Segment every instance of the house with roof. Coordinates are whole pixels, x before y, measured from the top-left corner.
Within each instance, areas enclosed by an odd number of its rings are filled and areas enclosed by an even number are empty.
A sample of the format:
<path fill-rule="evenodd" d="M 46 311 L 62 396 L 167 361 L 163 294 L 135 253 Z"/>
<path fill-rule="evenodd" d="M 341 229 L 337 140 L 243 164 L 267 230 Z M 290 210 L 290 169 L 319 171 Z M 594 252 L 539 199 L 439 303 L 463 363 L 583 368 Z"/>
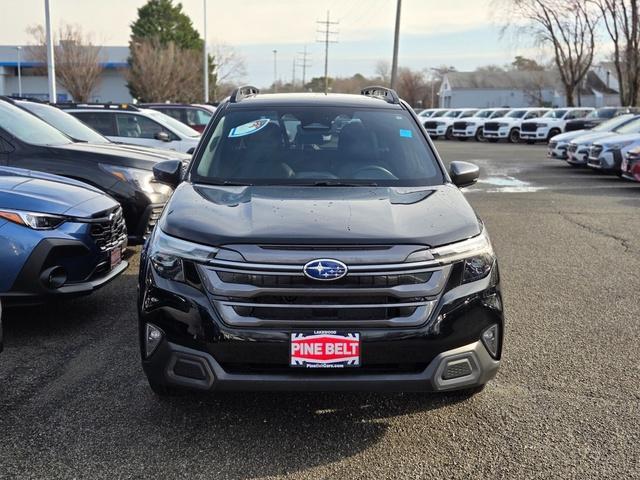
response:
<path fill-rule="evenodd" d="M 29 59 L 28 46 L 4 45 L 0 49 L 0 95 L 18 95 L 22 90 L 22 95 L 41 99 L 48 100 L 48 83 L 45 66 Z M 100 102 L 130 102 L 132 98 L 126 85 L 126 71 L 129 67 L 127 61 L 129 50 L 127 46 L 103 46 L 101 50 L 103 71 L 98 85 L 94 92 L 91 101 Z M 70 101 L 74 100 L 58 82 L 57 87 L 57 101 Z"/>
<path fill-rule="evenodd" d="M 541 106 L 550 107 L 563 107 L 567 104 L 558 71 L 476 71 L 474 72 L 449 72 L 444 76 L 439 92 L 439 107 L 444 108 L 527 107 Z M 575 103 L 580 106 L 590 107 L 619 106 L 618 83 L 611 71 L 605 65 L 591 68 L 575 97 Z"/>

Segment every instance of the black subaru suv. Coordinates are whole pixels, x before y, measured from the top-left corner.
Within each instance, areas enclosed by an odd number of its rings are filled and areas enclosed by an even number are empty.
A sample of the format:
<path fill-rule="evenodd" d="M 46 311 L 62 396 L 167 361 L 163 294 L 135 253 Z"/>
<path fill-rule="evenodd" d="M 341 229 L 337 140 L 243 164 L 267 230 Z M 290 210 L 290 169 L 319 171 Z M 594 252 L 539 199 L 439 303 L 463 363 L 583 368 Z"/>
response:
<path fill-rule="evenodd" d="M 478 390 L 496 374 L 502 353 L 503 313 L 497 262 L 485 227 L 458 189 L 476 182 L 479 168 L 464 162 L 452 162 L 448 174 L 419 119 L 394 91 L 379 87 L 366 88 L 361 95 L 280 94 L 262 95 L 253 87 L 242 87 L 220 106 L 208 126 L 188 170 L 183 173 L 179 162 L 163 162 L 154 168 L 156 179 L 176 188 L 142 254 L 139 282 L 139 334 L 142 364 L 152 389 L 161 396 L 183 388 L 206 390 L 376 390 L 415 391 Z"/>

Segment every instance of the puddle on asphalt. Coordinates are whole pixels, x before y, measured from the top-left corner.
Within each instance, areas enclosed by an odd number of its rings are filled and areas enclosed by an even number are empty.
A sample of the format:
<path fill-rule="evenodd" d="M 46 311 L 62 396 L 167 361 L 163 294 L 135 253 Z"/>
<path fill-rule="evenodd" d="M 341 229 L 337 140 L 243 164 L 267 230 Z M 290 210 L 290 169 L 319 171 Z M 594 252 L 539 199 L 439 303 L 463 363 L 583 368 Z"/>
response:
<path fill-rule="evenodd" d="M 533 186 L 531 183 L 523 181 L 511 176 L 491 176 L 479 179 L 475 187 L 467 190 L 469 192 L 511 193 L 522 193 L 535 192 L 546 189 L 545 187 Z"/>

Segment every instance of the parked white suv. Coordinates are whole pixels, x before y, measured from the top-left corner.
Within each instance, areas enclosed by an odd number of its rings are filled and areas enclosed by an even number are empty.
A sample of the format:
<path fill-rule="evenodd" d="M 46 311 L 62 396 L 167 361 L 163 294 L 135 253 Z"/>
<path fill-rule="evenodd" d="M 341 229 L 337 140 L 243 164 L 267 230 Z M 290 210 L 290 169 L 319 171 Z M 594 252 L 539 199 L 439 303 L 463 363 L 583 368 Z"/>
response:
<path fill-rule="evenodd" d="M 109 139 L 115 142 L 172 150 L 184 153 L 192 153 L 200 140 L 200 133 L 179 121 L 167 115 L 155 110 L 136 107 L 132 105 L 122 104 L 61 104 L 60 107 Z"/>
<path fill-rule="evenodd" d="M 568 108 L 560 108 L 549 111 L 542 118 L 535 120 L 522 121 L 520 132 L 520 138 L 529 143 L 534 143 L 537 141 L 548 141 L 552 137 L 564 132 L 566 124 L 569 120 L 582 119 L 595 109 L 591 108 L 579 107 L 570 107 Z"/>
<path fill-rule="evenodd" d="M 441 116 L 436 118 L 435 114 L 424 122 L 424 126 L 431 138 L 435 139 L 443 136 L 448 140 L 452 139 L 453 135 L 453 124 L 457 119 L 468 118 L 473 116 L 479 109 L 451 109 Z"/>
<path fill-rule="evenodd" d="M 511 110 L 508 114 L 501 118 L 485 122 L 483 136 L 491 142 L 496 142 L 502 139 L 508 140 L 511 143 L 518 143 L 520 140 L 520 127 L 523 121 L 538 118 L 547 113 L 551 109 L 545 108 L 520 108 Z"/>
<path fill-rule="evenodd" d="M 457 120 L 453 123 L 453 136 L 461 140 L 466 140 L 469 138 L 473 138 L 477 141 L 484 141 L 483 132 L 484 124 L 488 121 L 492 119 L 500 118 L 509 113 L 510 109 L 484 109 L 478 111 L 471 117 L 465 119 Z"/>

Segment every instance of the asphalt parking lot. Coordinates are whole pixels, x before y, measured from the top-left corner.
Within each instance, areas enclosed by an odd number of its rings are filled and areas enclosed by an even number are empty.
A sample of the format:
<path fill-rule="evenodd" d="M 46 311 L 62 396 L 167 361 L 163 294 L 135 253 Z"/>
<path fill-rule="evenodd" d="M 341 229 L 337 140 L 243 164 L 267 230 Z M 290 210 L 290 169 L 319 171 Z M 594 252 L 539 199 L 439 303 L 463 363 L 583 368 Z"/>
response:
<path fill-rule="evenodd" d="M 180 478 L 243 479 L 266 478 L 616 478 L 640 478 L 640 361 L 637 354 L 640 325 L 640 186 L 546 159 L 543 146 L 437 142 L 444 161 L 469 160 L 480 165 L 482 181 L 466 194 L 488 225 L 501 265 L 508 328 L 502 370 L 483 392 L 475 397 L 408 394 L 231 394 L 157 399 L 148 387 L 139 363 L 136 330 L 136 255 L 127 274 L 93 296 L 57 305 L 5 312 L 6 348 L 0 356 L 0 478 Z"/>

